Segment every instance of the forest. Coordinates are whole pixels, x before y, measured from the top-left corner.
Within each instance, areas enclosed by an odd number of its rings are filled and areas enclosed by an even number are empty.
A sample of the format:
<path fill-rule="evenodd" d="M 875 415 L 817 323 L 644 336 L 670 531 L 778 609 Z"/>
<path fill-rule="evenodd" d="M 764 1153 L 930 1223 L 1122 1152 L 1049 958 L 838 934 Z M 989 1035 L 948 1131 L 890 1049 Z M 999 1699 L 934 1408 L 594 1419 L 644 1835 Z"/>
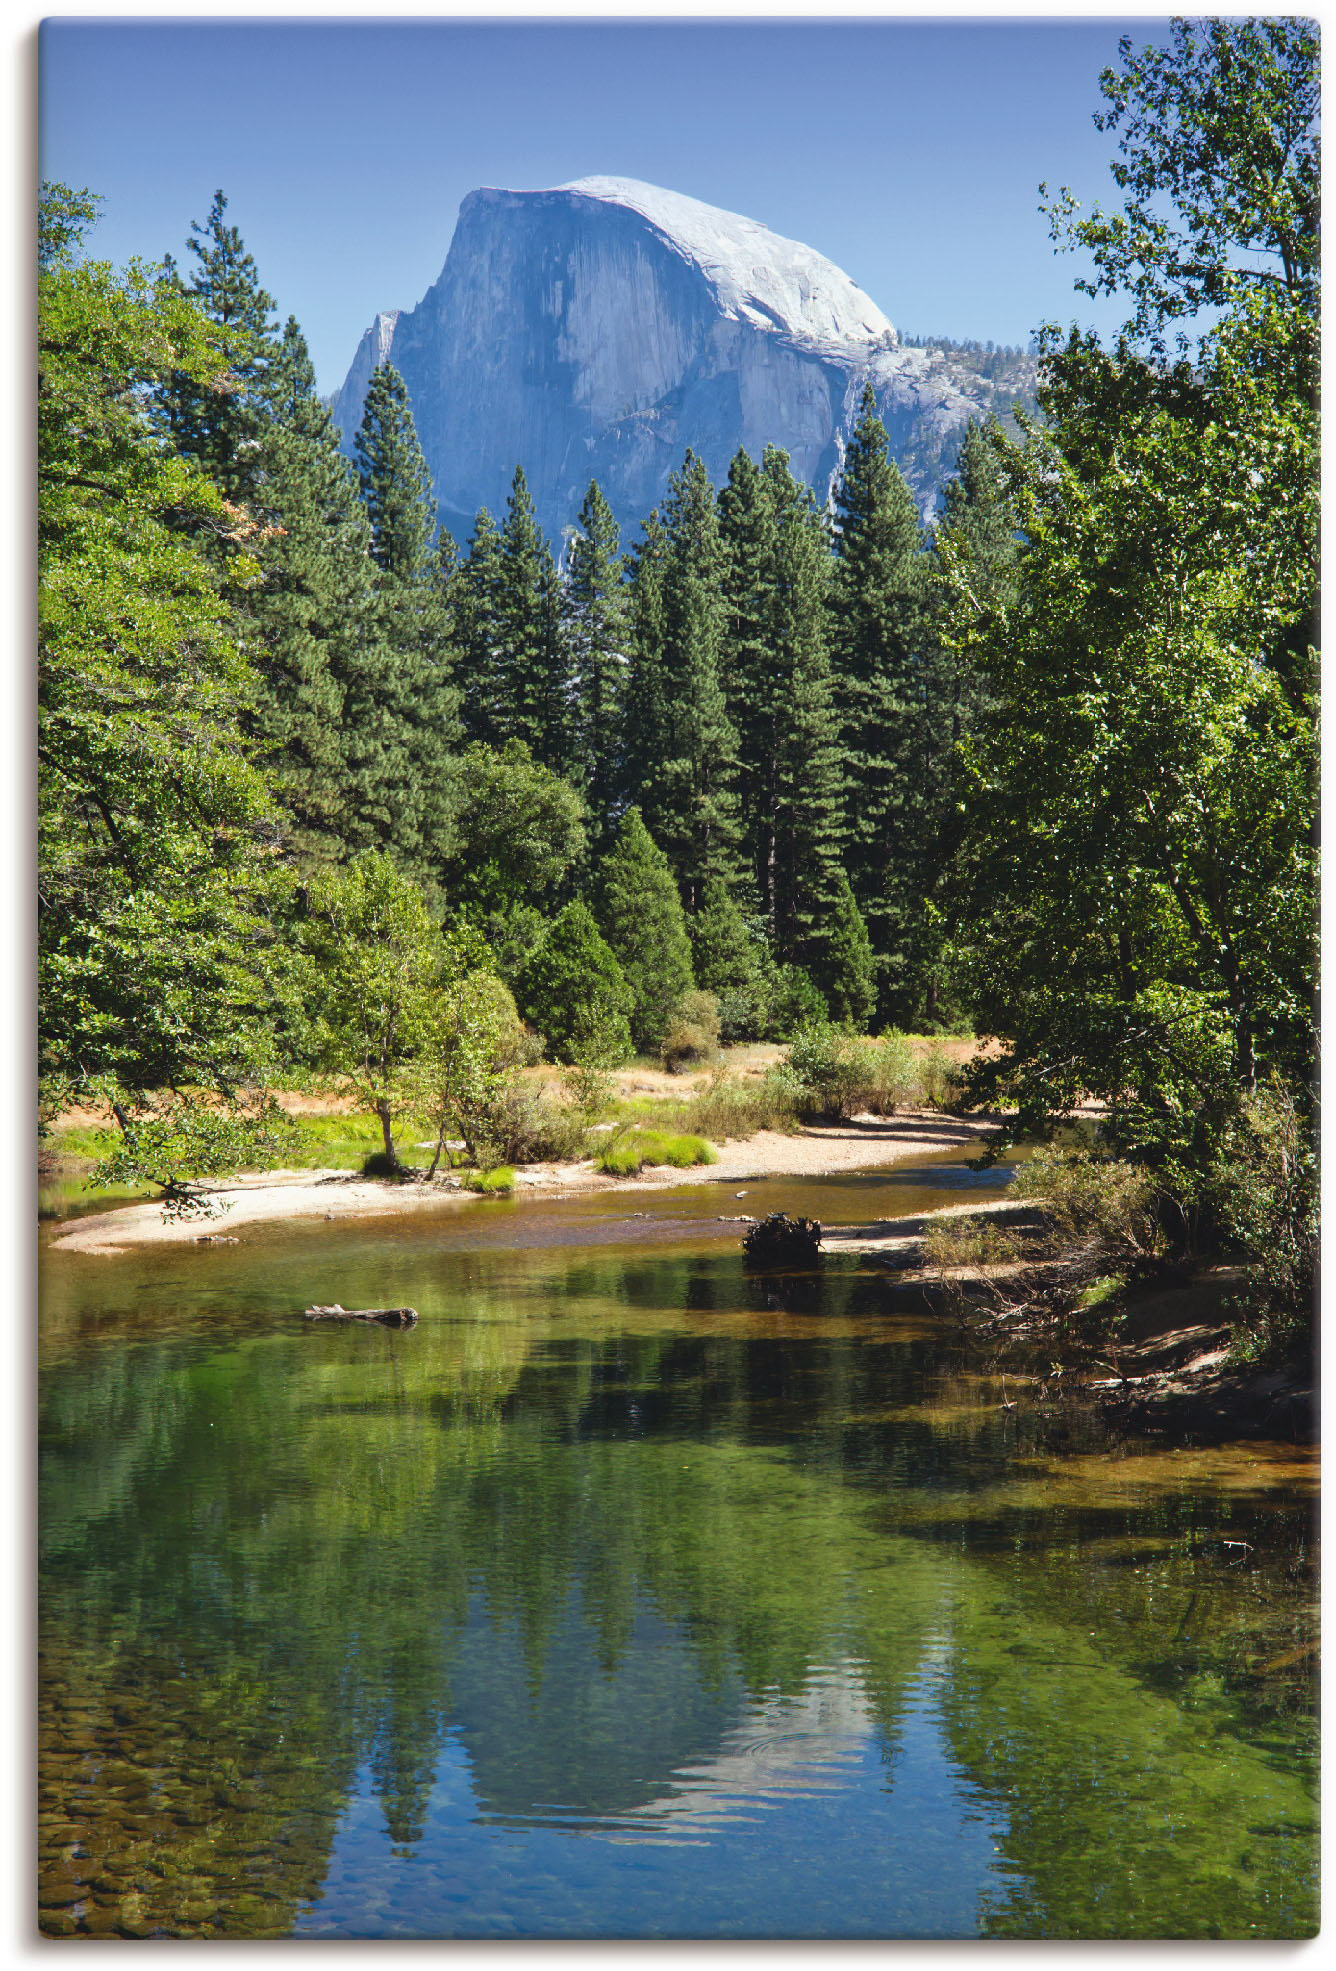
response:
<path fill-rule="evenodd" d="M 1033 1139 L 1093 1101 L 1106 1117 L 1095 1161 L 1148 1173 L 1160 1223 L 1183 1249 L 1231 1239 L 1257 1260 L 1263 1328 L 1305 1320 L 1315 1247 L 1315 822 L 1317 657 L 1318 39 L 1312 23 L 1270 18 L 1175 24 L 1172 46 L 1123 53 L 1101 80 L 1119 204 L 1085 214 L 1061 190 L 1046 199 L 1055 241 L 1085 251 L 1089 291 L 1125 297 L 1127 326 L 1111 343 L 1078 328 L 1039 332 L 1039 411 L 967 431 L 938 512 L 924 522 L 868 394 L 827 505 L 794 478 L 782 450 L 738 454 L 720 487 L 688 452 L 662 505 L 624 533 L 596 483 L 556 549 L 537 528 L 520 460 L 504 514 L 480 513 L 467 543 L 441 532 L 406 389 L 390 365 L 375 372 L 349 459 L 320 396 L 300 325 L 279 315 L 220 192 L 176 258 L 115 268 L 89 254 L 97 197 L 47 184 L 40 211 L 40 1068 L 43 1117 L 100 1102 L 120 1124 L 122 1174 L 213 1172 L 256 1159 L 277 1123 L 269 1092 L 317 1075 L 340 1077 L 381 1121 L 391 1170 L 396 1117 L 411 1111 L 486 1149 L 489 1117 L 522 1059 L 564 1063 L 588 1106 L 604 1071 L 634 1054 L 698 1059 L 725 1042 L 961 1031 L 984 1041 L 952 1097 Z"/>

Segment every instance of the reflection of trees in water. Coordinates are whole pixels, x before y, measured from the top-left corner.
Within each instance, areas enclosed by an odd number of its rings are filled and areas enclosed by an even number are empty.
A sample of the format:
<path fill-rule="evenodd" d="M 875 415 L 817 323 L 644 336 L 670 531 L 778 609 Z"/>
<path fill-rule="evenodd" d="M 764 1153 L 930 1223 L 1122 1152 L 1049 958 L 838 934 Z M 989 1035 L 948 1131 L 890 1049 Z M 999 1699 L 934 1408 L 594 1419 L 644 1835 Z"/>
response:
<path fill-rule="evenodd" d="M 1015 1856 L 1033 1883 L 998 1927 L 1057 1924 L 1082 1893 L 1043 1852 L 1055 1826 L 1029 1789 L 1050 1789 L 1101 1854 L 1117 1858 L 1127 1797 L 1106 1789 L 1074 1738 L 1083 1702 L 1121 1704 L 1127 1677 L 1094 1659 L 1041 1685 L 1016 1641 L 1049 1621 L 1053 1636 L 1137 1633 L 1132 1667 L 1146 1683 L 1157 1631 L 1094 1610 L 1083 1552 L 1095 1538 L 1188 1535 L 1199 1508 L 1180 1498 L 1151 1509 L 1092 1503 L 1086 1518 L 1006 1502 L 1018 1427 L 999 1412 L 947 1424 L 914 1407 L 932 1381 L 941 1348 L 924 1340 L 879 1344 L 856 1326 L 860 1312 L 878 1312 L 875 1282 L 831 1271 L 815 1283 L 826 1334 L 717 1327 L 741 1289 L 732 1259 L 588 1260 L 568 1269 L 552 1326 L 531 1327 L 484 1294 L 412 1336 L 269 1334 L 206 1352 L 176 1344 L 87 1354 L 49 1379 L 43 1619 L 55 1646 L 43 1704 L 53 1809 L 44 1844 L 56 1885 L 92 1872 L 68 1831 L 101 1827 L 98 1869 L 115 1886 L 117 1853 L 142 1874 L 159 1816 L 171 1873 L 107 1898 L 137 1921 L 198 1930 L 214 1896 L 236 1934 L 280 1934 L 320 1873 L 338 1806 L 366 1768 L 398 1849 L 420 1842 L 445 1729 L 466 1744 L 483 1810 L 519 1820 L 556 1805 L 600 1815 L 650 1813 L 682 1766 L 726 1762 L 746 1698 L 802 1704 L 816 1666 L 857 1660 L 859 1700 L 890 1755 L 926 1643 L 947 1617 L 954 1642 L 944 1710 L 961 1763 L 1012 1816 Z M 607 1340 L 570 1317 L 599 1300 L 639 1313 Z M 1149 1726 L 1130 1740 L 1153 1766 L 1162 1749 Z M 1059 1785 L 1049 1753 L 1068 1745 L 1073 1782 Z M 1052 1564 L 1055 1529 L 1073 1548 L 1070 1568 Z M 683 1308 L 709 1318 L 684 1331 Z"/>

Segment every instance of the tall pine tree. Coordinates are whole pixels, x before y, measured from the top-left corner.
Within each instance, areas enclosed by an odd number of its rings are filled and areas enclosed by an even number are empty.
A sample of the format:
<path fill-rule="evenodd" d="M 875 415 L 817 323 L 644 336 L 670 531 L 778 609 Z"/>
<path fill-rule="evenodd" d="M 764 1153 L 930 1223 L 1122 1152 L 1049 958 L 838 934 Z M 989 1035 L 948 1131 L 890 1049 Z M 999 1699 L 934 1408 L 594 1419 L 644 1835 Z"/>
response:
<path fill-rule="evenodd" d="M 404 382 L 392 365 L 384 364 L 373 373 L 353 450 L 371 533 L 371 551 L 376 565 L 379 632 L 377 660 L 364 662 L 347 693 L 347 719 L 360 747 L 358 765 L 366 818 L 387 850 L 408 868 L 430 876 L 442 858 L 450 832 L 453 768 L 461 737 L 449 614 L 432 550 L 436 528 L 435 505 Z"/>
<path fill-rule="evenodd" d="M 617 807 L 622 771 L 621 747 L 630 637 L 628 595 L 616 521 L 597 483 L 592 481 L 578 515 L 578 531 L 568 549 L 562 595 L 563 629 L 571 671 L 573 698 L 571 776 L 588 801 L 597 841 L 609 839 Z"/>
<path fill-rule="evenodd" d="M 721 680 L 726 622 L 723 586 L 725 556 L 714 493 L 703 463 L 689 451 L 682 469 L 672 477 L 661 521 L 662 535 L 636 568 L 647 589 L 636 612 L 638 678 L 630 709 L 647 713 L 647 729 L 639 734 L 633 763 L 640 779 L 634 790 L 648 827 L 667 855 L 688 909 L 695 910 L 709 875 L 733 877 L 738 868 L 737 739 L 727 711 Z"/>
<path fill-rule="evenodd" d="M 845 865 L 881 969 L 881 1017 L 904 1018 L 923 924 L 923 851 L 929 846 L 928 733 L 929 564 L 914 498 L 894 461 L 868 385 L 836 492 L 836 563 L 831 594 L 831 645 L 839 691 L 845 788 Z"/>

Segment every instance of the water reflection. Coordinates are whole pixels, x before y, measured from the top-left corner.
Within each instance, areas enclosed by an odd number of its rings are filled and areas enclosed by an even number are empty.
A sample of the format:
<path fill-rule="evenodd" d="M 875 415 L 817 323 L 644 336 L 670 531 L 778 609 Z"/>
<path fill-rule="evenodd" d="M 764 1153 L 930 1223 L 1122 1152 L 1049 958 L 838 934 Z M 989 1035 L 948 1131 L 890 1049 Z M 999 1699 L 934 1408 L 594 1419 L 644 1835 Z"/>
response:
<path fill-rule="evenodd" d="M 1005 1411 L 963 1337 L 888 1306 L 883 1283 L 840 1261 L 797 1283 L 800 1306 L 761 1303 L 735 1252 L 711 1248 L 451 1250 L 414 1227 L 388 1251 L 380 1233 L 287 1233 L 265 1246 L 104 1262 L 49 1278 L 43 1405 L 43 1926 L 54 1933 L 157 1935 L 1292 1935 L 1312 1926 L 1310 1519 L 1298 1455 L 1255 1446 L 1180 1463 L 1110 1454 L 1091 1425 Z M 317 1261 L 330 1281 L 423 1310 L 410 1334 L 309 1327 L 293 1311 Z"/>

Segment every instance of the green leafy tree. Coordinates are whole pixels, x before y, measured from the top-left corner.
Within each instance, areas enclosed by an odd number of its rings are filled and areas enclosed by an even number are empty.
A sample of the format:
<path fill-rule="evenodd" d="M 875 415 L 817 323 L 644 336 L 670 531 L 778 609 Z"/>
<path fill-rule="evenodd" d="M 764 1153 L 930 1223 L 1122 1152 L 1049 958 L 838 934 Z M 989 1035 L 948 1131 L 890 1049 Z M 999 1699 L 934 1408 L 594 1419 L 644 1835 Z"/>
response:
<path fill-rule="evenodd" d="M 519 1019 L 513 996 L 494 972 L 470 970 L 445 986 L 438 996 L 428 1023 L 423 1048 L 410 1073 L 415 1110 L 425 1116 L 436 1131 L 436 1144 L 427 1179 L 435 1177 L 449 1136 L 458 1135 L 470 1164 L 487 1162 L 494 1148 L 490 1135 L 498 1109 L 513 1081 L 519 1049 Z"/>
<path fill-rule="evenodd" d="M 1025 547 L 1005 612 L 978 607 L 947 546 L 966 654 L 983 668 L 996 701 L 968 750 L 973 786 L 966 852 L 980 1007 L 1005 1048 L 974 1072 L 975 1094 L 1010 1089 L 1028 1125 L 1093 1093 L 1109 1101 L 1118 1138 L 1193 1188 L 1246 1101 L 1273 1072 L 1305 1108 L 1313 1049 L 1314 600 L 1316 591 L 1316 324 L 1304 280 L 1245 278 L 1234 264 L 1267 232 L 1269 192 L 1232 211 L 1225 229 L 1197 230 L 1202 173 L 1242 184 L 1233 147 L 1250 150 L 1269 127 L 1281 153 L 1302 161 L 1316 138 L 1298 123 L 1314 103 L 1290 64 L 1313 37 L 1272 23 L 1224 24 L 1204 45 L 1178 32 L 1173 78 L 1158 55 L 1124 56 L 1123 111 L 1146 151 L 1121 228 L 1110 221 L 1107 273 L 1120 279 L 1117 241 L 1138 237 L 1148 259 L 1126 274 L 1138 331 L 1221 293 L 1229 303 L 1190 364 L 1079 334 L 1047 346 L 1041 397 L 1049 422 L 1010 461 Z M 1162 170 L 1169 215 L 1153 238 L 1141 228 L 1142 177 Z M 1270 64 L 1239 98 L 1237 58 L 1271 46 Z M 1305 231 L 1292 257 L 1298 270 L 1315 265 L 1315 242 Z M 1211 258 L 1185 262 L 1185 233 Z M 1188 172 L 1180 148 L 1191 141 L 1197 161 Z"/>
<path fill-rule="evenodd" d="M 591 483 L 577 519 L 577 531 L 568 549 L 562 600 L 563 633 L 571 670 L 573 701 L 572 773 L 588 802 L 597 839 L 604 842 L 611 838 L 622 775 L 622 739 L 630 634 L 625 562 L 620 552 L 618 525 L 596 481 Z"/>
<path fill-rule="evenodd" d="M 1060 192 L 1051 208 L 1053 236 L 1090 252 L 1096 273 L 1075 285 L 1089 294 L 1126 294 L 1135 304 L 1128 331 L 1162 353 L 1162 330 L 1171 321 L 1191 321 L 1205 310 L 1257 305 L 1314 319 L 1317 313 L 1320 174 L 1318 28 L 1311 18 L 1174 19 L 1169 47 L 1150 45 L 1136 52 L 1127 36 L 1120 39 L 1120 66 L 1104 70 L 1099 83 L 1109 108 L 1094 117 L 1097 128 L 1120 136 L 1111 175 L 1124 196 L 1121 209 L 1078 219 L 1071 194 Z"/>
<path fill-rule="evenodd" d="M 544 1034 L 551 1058 L 580 1067 L 599 1069 L 617 1066 L 633 1052 L 629 1021 L 635 997 L 618 961 L 603 939 L 587 906 L 577 900 L 563 910 L 527 962 L 518 980 L 517 999 L 525 1018 Z"/>
<path fill-rule="evenodd" d="M 600 929 L 619 962 L 635 997 L 630 1019 L 633 1042 L 641 1052 L 656 1050 L 674 1009 L 693 984 L 691 953 L 681 902 L 666 857 L 652 839 L 637 809 L 631 808 L 623 818 L 615 843 L 596 871 L 597 913 Z"/>
<path fill-rule="evenodd" d="M 461 757 L 457 779 L 452 852 L 438 863 L 435 874 L 452 904 L 464 906 L 476 916 L 505 915 L 520 907 L 551 909 L 586 847 L 586 809 L 577 791 L 551 769 L 535 761 L 521 741 L 511 740 L 500 749 L 474 744 Z"/>
<path fill-rule="evenodd" d="M 343 869 L 320 872 L 308 887 L 306 912 L 297 929 L 308 962 L 317 1057 L 361 1106 L 375 1115 L 381 1124 L 385 1157 L 390 1170 L 402 1169 L 393 1134 L 398 1120 L 412 1109 L 420 1093 L 423 1054 L 431 1047 L 441 1014 L 440 997 L 448 978 L 447 949 L 420 888 L 377 851 L 365 851 Z"/>
<path fill-rule="evenodd" d="M 39 221 L 38 515 L 39 523 L 39 912 L 40 1066 L 48 1088 L 110 1077 L 129 1090 L 201 1083 L 230 1087 L 261 1070 L 269 1045 L 268 919 L 276 872 L 264 844 L 274 816 L 240 729 L 250 672 L 234 638 L 215 560 L 199 544 L 209 533 L 241 583 L 257 573 L 245 527 L 195 463 L 170 450 L 148 407 L 167 379 L 189 377 L 204 394 L 225 374 L 228 357 L 216 329 L 174 280 L 137 262 L 123 272 L 79 256 L 97 201 L 59 185 L 45 187 Z"/>

